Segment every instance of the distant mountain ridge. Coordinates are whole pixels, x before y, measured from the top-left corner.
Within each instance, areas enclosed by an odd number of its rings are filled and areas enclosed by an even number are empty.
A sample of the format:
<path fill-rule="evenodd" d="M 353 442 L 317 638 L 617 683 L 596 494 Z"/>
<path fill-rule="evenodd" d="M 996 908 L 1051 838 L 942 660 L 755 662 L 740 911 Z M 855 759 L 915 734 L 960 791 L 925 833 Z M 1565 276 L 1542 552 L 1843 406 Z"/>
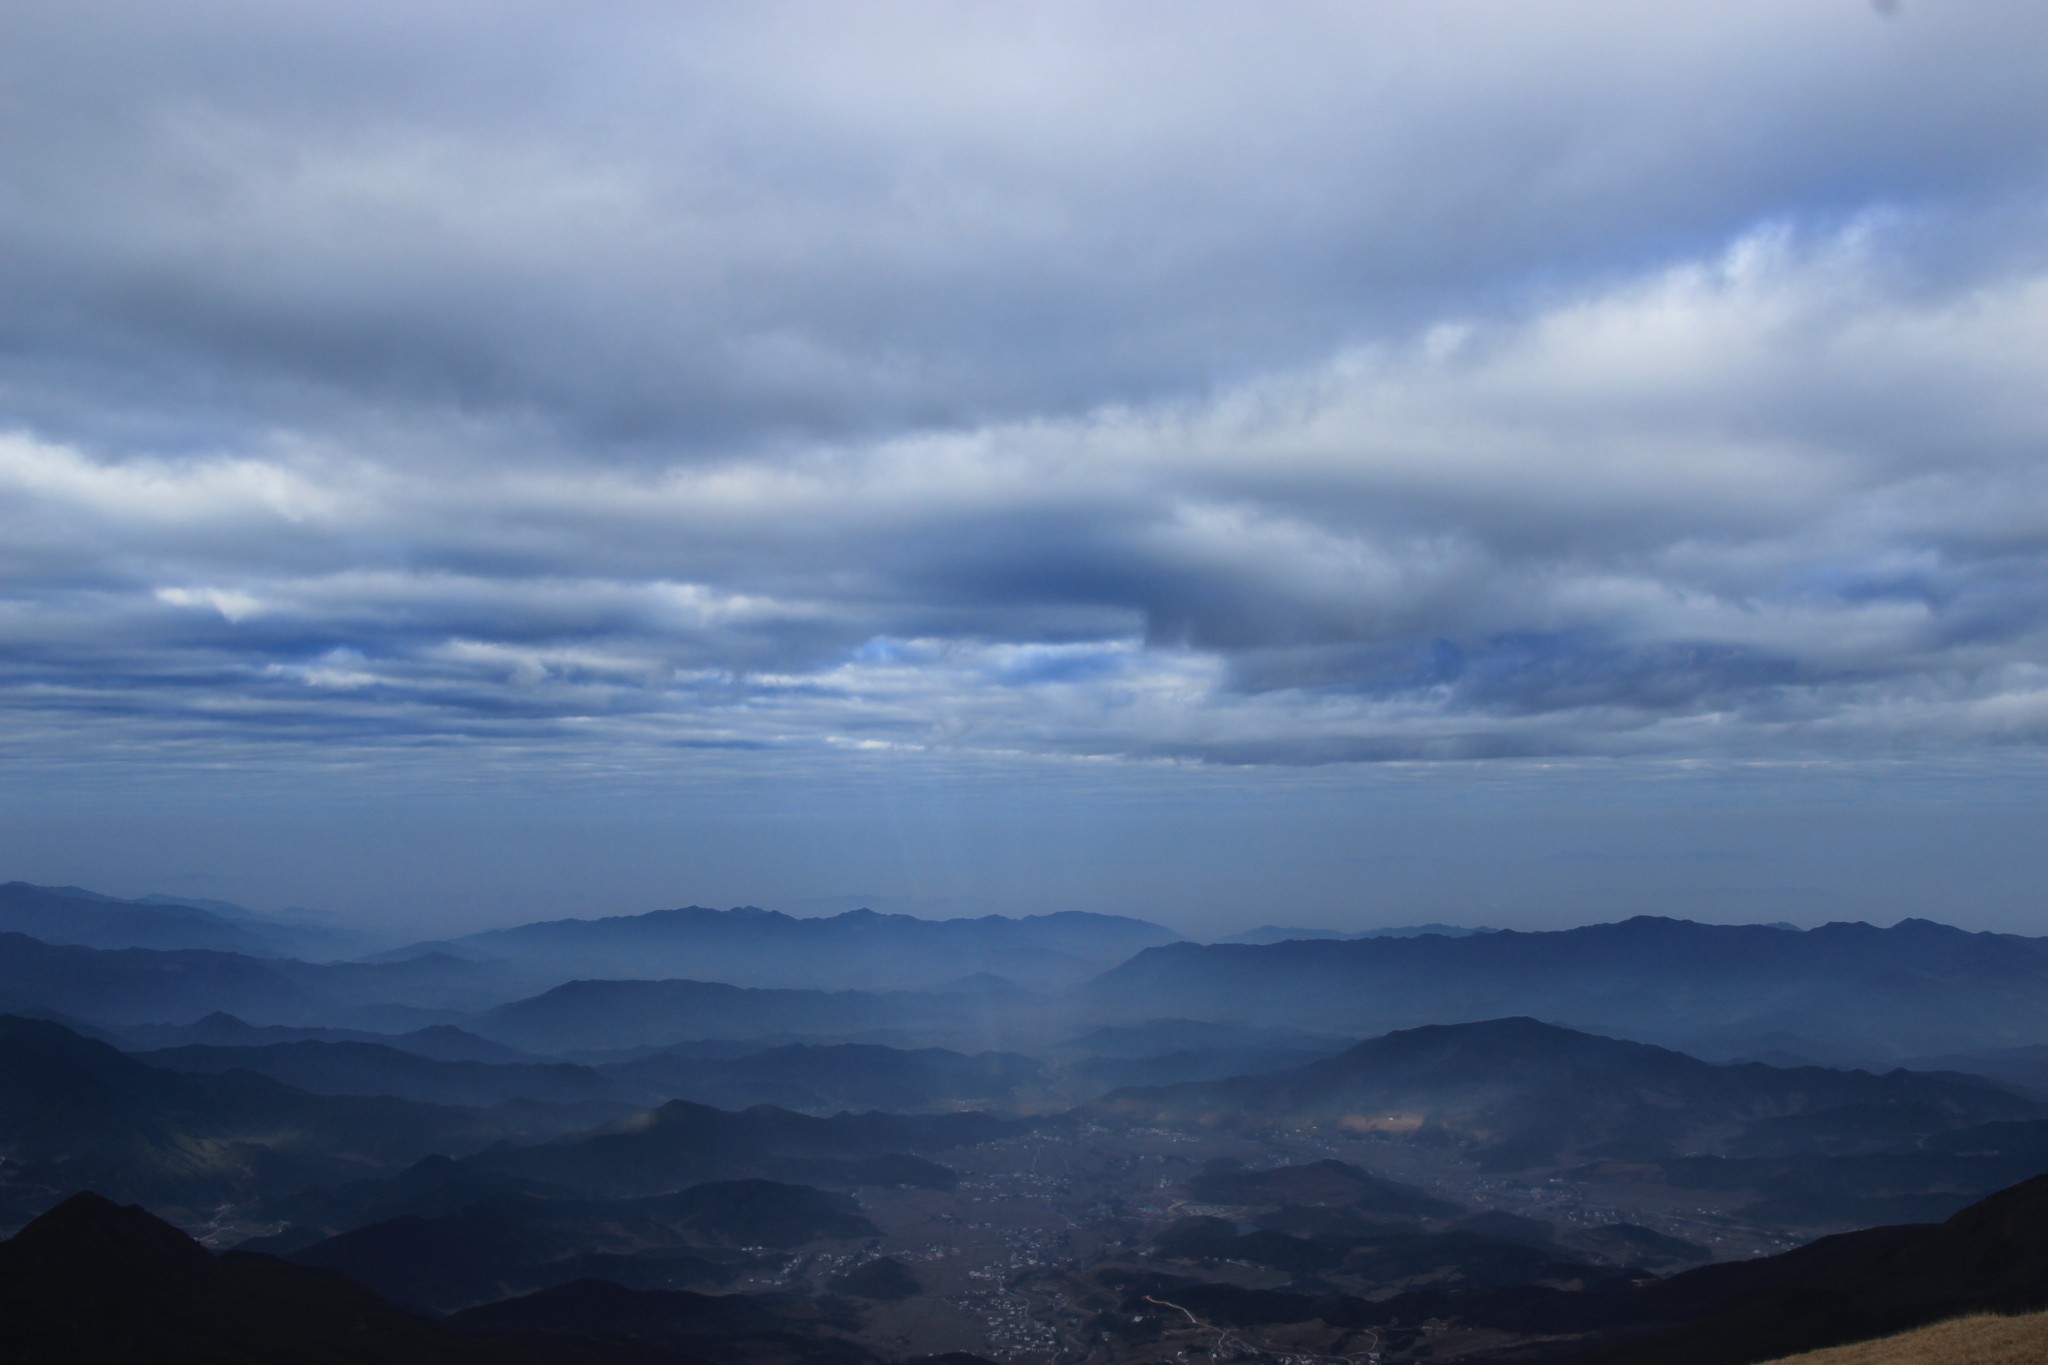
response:
<path fill-rule="evenodd" d="M 1645 916 L 1572 930 L 1241 945 L 1176 943 L 1147 949 L 1077 991 L 1079 1006 L 1099 1018 L 1189 1017 L 1367 1034 L 1422 1025 L 1524 1014 L 1713 1055 L 1739 1049 L 1743 1037 L 1794 1034 L 1881 1058 L 2017 1045 L 2048 1037 L 2048 939 L 1970 932 L 1913 918 L 1888 928 L 1841 922 L 1803 931 L 1767 926 L 1724 926 Z"/>
<path fill-rule="evenodd" d="M 488 1039 L 533 1051 L 571 1052 L 658 1048 L 705 1038 L 739 1039 L 797 1033 L 835 1036 L 894 1030 L 950 1029 L 984 1003 L 978 997 L 961 994 L 749 987 L 704 980 L 577 979 L 532 997 L 493 1008 L 472 1021 L 468 1028 Z"/>
<path fill-rule="evenodd" d="M 412 946 L 386 958 L 432 951 L 516 964 L 545 964 L 566 978 L 656 979 L 681 978 L 780 988 L 899 990 L 931 989 L 984 973 L 1042 990 L 1075 985 L 1144 949 L 1176 941 L 1180 936 L 1164 927 L 1134 918 L 1069 911 L 1015 918 L 996 916 L 934 920 L 863 910 L 809 919 L 751 907 L 720 910 L 691 906 L 636 915 L 543 921 Z"/>
<path fill-rule="evenodd" d="M 158 893 L 127 900 L 72 886 L 52 887 L 14 881 L 0 884 L 0 932 L 21 933 L 45 942 L 106 949 L 137 948 L 164 950 L 201 949 L 272 958 L 332 959 L 363 952 L 375 942 L 369 935 L 268 918 L 223 901 L 179 899 Z"/>
<path fill-rule="evenodd" d="M 1486 926 L 1469 927 L 1432 922 L 1418 925 L 1389 926 L 1350 932 L 1321 928 L 1263 925 L 1216 940 L 1228 944 L 1267 944 L 1293 940 L 1347 941 L 1378 938 L 1403 938 L 1433 935 L 1455 938 L 1497 932 Z"/>
<path fill-rule="evenodd" d="M 403 1030 L 439 1023 L 529 992 L 534 984 L 443 954 L 386 963 L 317 963 L 205 949 L 96 948 L 51 943 L 19 933 L 0 932 L 0 1012 L 54 1012 L 111 1028 L 196 1020 L 218 1013 L 292 1023 L 347 1024 Z"/>
<path fill-rule="evenodd" d="M 319 962 L 224 948 L 99 947 L 53 940 L 81 925 L 100 925 L 106 937 L 239 938 L 247 925 L 204 907 L 13 883 L 0 888 L 0 1011 L 52 1017 L 157 1046 L 258 1041 L 198 1034 L 196 1020 L 223 1013 L 272 1029 L 331 1030 L 445 1059 L 509 1060 L 478 1039 L 424 1031 L 455 1026 L 525 1049 L 665 1047 L 691 1040 L 758 1037 L 1024 1051 L 1089 1027 L 1181 1019 L 1359 1038 L 1402 1028 L 1521 1014 L 1677 1048 L 1705 1058 L 1887 1067 L 1916 1058 L 1985 1069 L 2039 1091 L 2047 1074 L 2026 1050 L 2048 1035 L 2048 939 L 1973 932 L 1910 918 L 1895 925 L 1714 925 L 1649 916 L 1561 931 L 1467 931 L 1436 924 L 1267 943 L 1194 944 L 1147 920 L 1079 913 L 934 921 L 862 911 L 809 920 L 763 910 L 686 908 L 604 919 L 547 921 L 423 944 L 373 960 Z M 1194 1055 L 1124 1079 L 1227 1074 L 1228 1058 Z M 1270 925 L 1247 936 L 1308 932 Z"/>

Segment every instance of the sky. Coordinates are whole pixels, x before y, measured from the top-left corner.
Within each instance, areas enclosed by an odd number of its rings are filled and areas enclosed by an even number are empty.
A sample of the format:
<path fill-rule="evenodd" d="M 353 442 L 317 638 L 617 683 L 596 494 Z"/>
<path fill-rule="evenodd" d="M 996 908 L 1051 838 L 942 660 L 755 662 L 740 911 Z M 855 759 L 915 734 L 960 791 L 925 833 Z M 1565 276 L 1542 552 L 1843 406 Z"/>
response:
<path fill-rule="evenodd" d="M 0 10 L 0 877 L 223 898 L 429 932 L 692 903 L 947 914 L 1082 909 L 1138 914 L 1201 936 L 1267 923 L 1361 928 L 1426 919 L 1538 928 L 1655 912 L 1722 921 L 1927 918 L 2046 934 L 2048 667 L 2048 8 L 2023 3 L 1093 4 L 121 4 L 16 0 Z"/>

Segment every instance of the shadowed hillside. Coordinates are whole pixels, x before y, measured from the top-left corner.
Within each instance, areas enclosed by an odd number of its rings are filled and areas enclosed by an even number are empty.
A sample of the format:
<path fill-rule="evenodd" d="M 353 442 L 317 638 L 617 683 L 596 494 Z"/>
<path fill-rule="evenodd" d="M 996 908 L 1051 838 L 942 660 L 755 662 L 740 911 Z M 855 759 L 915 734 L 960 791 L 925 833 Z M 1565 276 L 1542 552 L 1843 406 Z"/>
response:
<path fill-rule="evenodd" d="M 0 1247 L 0 1321 L 6 1325 L 0 1356 L 18 1365 L 145 1364 L 152 1362 L 203 1362 L 207 1365 L 272 1362 L 300 1365 L 360 1365 L 367 1361 L 448 1365 L 534 1359 L 518 1352 L 485 1350 L 452 1337 L 439 1326 L 393 1307 L 343 1276 L 254 1255 L 216 1257 L 176 1229 L 133 1206 L 123 1208 L 94 1194 L 79 1194 L 40 1217 Z"/>
<path fill-rule="evenodd" d="M 1870 1338 L 1972 1312 L 2019 1313 L 2048 1308 L 2048 1175 L 1987 1197 L 1941 1224 L 1877 1228 L 1825 1239 L 1779 1257 L 1702 1268 L 1647 1288 L 1639 1298 L 1649 1320 L 1685 1319 L 1634 1342 L 1589 1354 L 1585 1365 L 1730 1365 Z"/>
<path fill-rule="evenodd" d="M 393 1099 L 315 1095 L 246 1071 L 204 1076 L 153 1067 L 47 1021 L 0 1016 L 0 1181 L 0 1217 L 13 1218 L 48 1205 L 56 1195 L 86 1187 L 161 1208 L 202 1208 L 264 1188 L 291 1189 L 377 1168 L 401 1168 L 432 1152 L 473 1152 L 505 1138 L 537 1139 L 576 1125 L 573 1118 L 535 1106 L 498 1112 L 430 1105 Z"/>

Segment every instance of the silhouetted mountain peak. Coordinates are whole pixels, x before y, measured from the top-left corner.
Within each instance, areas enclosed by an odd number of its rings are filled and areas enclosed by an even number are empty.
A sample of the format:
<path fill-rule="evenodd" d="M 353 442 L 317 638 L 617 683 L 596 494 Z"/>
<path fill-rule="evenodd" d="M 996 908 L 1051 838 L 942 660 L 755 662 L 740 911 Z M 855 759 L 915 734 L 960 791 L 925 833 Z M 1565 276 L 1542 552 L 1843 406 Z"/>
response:
<path fill-rule="evenodd" d="M 204 1248 L 181 1231 L 136 1205 L 120 1205 L 90 1190 L 74 1194 L 27 1224 L 10 1243 L 18 1253 L 34 1258 L 38 1264 L 53 1271 L 90 1267 L 96 1275 L 191 1275 L 201 1273 L 213 1258 Z"/>
<path fill-rule="evenodd" d="M 300 1362 L 304 1365 L 346 1365 L 371 1360 L 399 1365 L 449 1365 L 507 1358 L 477 1350 L 334 1274 L 292 1266 L 265 1256 L 230 1253 L 218 1259 L 184 1233 L 141 1209 L 84 1192 L 63 1201 L 0 1246 L 0 1358 L 28 1362 Z"/>

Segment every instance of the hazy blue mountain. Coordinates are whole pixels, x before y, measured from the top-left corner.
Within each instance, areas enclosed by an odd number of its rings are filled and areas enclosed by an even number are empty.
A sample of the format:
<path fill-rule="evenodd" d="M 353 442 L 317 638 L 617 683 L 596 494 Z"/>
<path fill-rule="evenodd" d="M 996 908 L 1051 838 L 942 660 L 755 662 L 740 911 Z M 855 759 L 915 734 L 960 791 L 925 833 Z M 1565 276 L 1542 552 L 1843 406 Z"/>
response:
<path fill-rule="evenodd" d="M 20 934 L 0 932 L 0 1010 L 18 1012 L 51 1011 L 117 1030 L 132 1026 L 196 1020 L 218 1013 L 296 1024 L 400 1024 L 399 1031 L 447 1021 L 531 992 L 531 981 L 512 978 L 489 966 L 444 955 L 429 955 L 394 963 L 311 963 L 208 950 L 101 949 L 52 944 Z"/>
<path fill-rule="evenodd" d="M 158 894 L 126 901 L 76 887 L 47 887 L 16 881 L 0 884 L 0 932 L 20 933 L 51 943 L 103 948 L 202 949 L 262 957 L 335 958 L 354 955 L 375 946 L 372 937 L 343 930 L 269 918 L 224 902 L 183 900 Z"/>
<path fill-rule="evenodd" d="M 961 1032 L 990 1010 L 1005 1011 L 1008 1003 L 964 994 L 752 988 L 699 980 L 573 980 L 537 996 L 496 1007 L 468 1022 L 472 1032 L 534 1052 L 665 1047 L 698 1039 L 737 1039 L 791 1034 L 845 1036 L 888 1030 Z"/>
<path fill-rule="evenodd" d="M 1696 1036 L 1784 1030 L 1831 1045 L 1909 1055 L 2033 1042 L 2048 1034 L 2048 940 L 1958 930 L 1918 919 L 1887 928 L 1838 923 L 1807 931 L 1764 926 L 1720 926 L 1641 916 L 1624 922 L 1562 931 L 1242 945 L 1175 944 L 1147 950 L 1080 989 L 1076 1004 L 1099 1017 L 1183 1016 L 1367 1033 L 1422 1024 L 1526 1014 L 1682 1047 Z"/>
<path fill-rule="evenodd" d="M 1951 1071 L 1981 1076 L 2014 1086 L 2043 1097 L 2048 1097 L 2048 1044 L 2035 1043 L 2014 1047 L 1985 1049 L 1912 1058 L 1900 1063 L 1913 1069 Z"/>
<path fill-rule="evenodd" d="M 1598 1160 L 1656 1160 L 1686 1154 L 1747 1155 L 1884 1150 L 1938 1133 L 1999 1120 L 2041 1119 L 2048 1109 L 2008 1091 L 1963 1077 L 1710 1064 L 1663 1048 L 1588 1035 L 1522 1018 L 1461 1025 L 1421 1027 L 1366 1041 L 1335 1057 L 1288 1071 L 1221 1081 L 1115 1092 L 1087 1109 L 1102 1120 L 1259 1126 L 1324 1123 L 1340 1131 L 1401 1133 L 1459 1143 L 1488 1166 L 1513 1169 Z"/>
<path fill-rule="evenodd" d="M 1076 984 L 1148 947 L 1173 942 L 1179 936 L 1155 924 L 1125 917 L 1069 912 L 1013 918 L 999 916 L 933 920 L 861 910 L 808 920 L 746 906 L 726 911 L 688 907 L 629 916 L 539 922 L 418 946 L 396 955 L 431 950 L 549 970 L 557 981 L 573 977 L 617 979 L 683 978 L 776 988 L 911 990 L 937 988 L 983 972 L 1036 989 Z"/>
<path fill-rule="evenodd" d="M 168 1019 L 195 1019 L 222 1009 L 270 1017 L 299 1015 L 313 996 L 288 964 L 231 953 L 196 950 L 99 949 L 49 944 L 20 934 L 0 933 L 0 1010 L 18 1012 L 31 1008 L 52 1010 L 100 1024 L 145 1023 Z"/>
<path fill-rule="evenodd" d="M 1340 940 L 1345 941 L 1381 938 L 1405 938 L 1432 935 L 1454 938 L 1496 932 L 1487 927 L 1467 927 L 1438 923 L 1428 923 L 1419 925 L 1391 926 L 1351 932 L 1314 928 L 1266 925 L 1243 931 L 1216 941 L 1227 944 L 1252 944 L 1259 945 L 1296 940 Z"/>
<path fill-rule="evenodd" d="M 1263 925 L 1221 938 L 1215 942 L 1230 944 L 1266 944 L 1285 941 L 1308 940 L 1320 940 L 1331 941 L 1347 939 L 1351 936 L 1336 929 Z"/>

